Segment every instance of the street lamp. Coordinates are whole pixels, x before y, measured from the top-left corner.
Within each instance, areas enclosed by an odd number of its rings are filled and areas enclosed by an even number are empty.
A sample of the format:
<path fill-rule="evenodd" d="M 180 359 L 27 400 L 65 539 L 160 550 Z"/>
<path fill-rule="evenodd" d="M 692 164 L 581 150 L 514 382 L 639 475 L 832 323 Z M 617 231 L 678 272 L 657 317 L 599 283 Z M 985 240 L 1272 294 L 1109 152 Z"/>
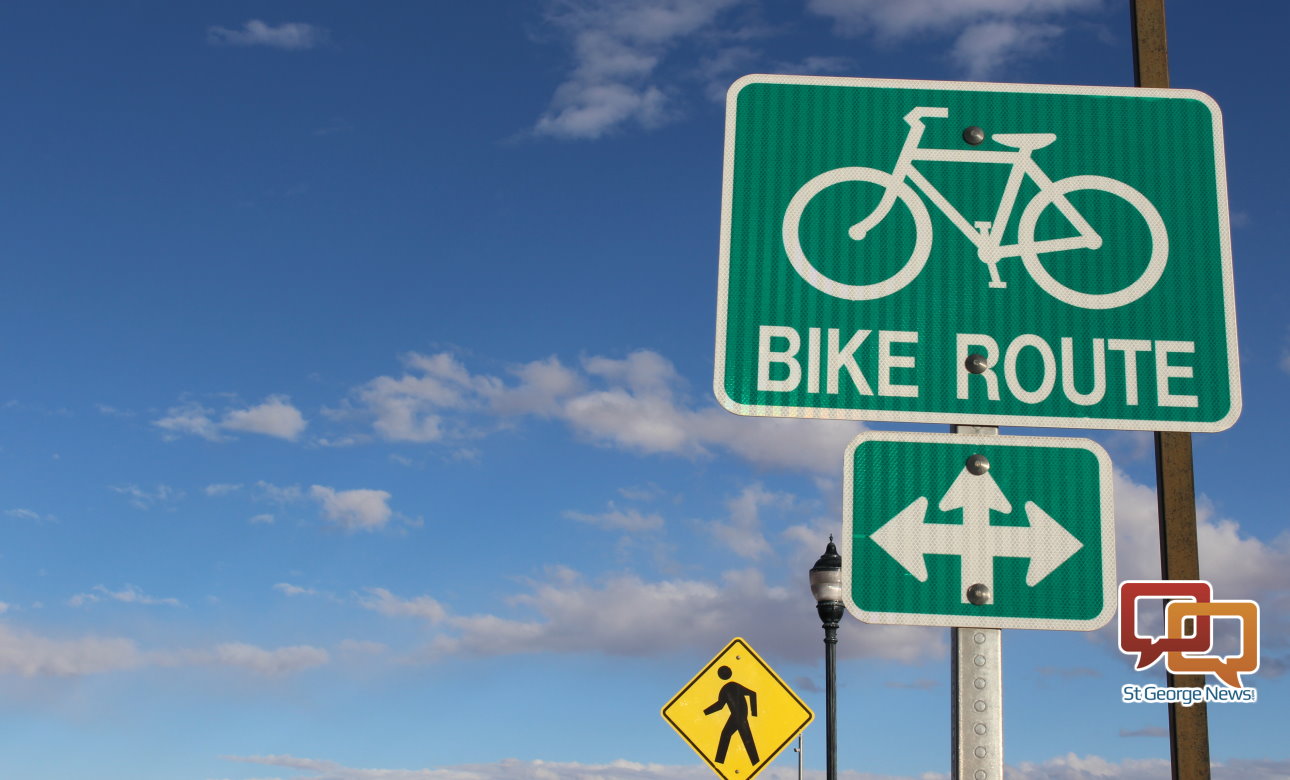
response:
<path fill-rule="evenodd" d="M 817 610 L 825 632 L 826 692 L 826 780 L 837 780 L 836 741 L 836 656 L 837 630 L 844 611 L 842 599 L 841 568 L 842 561 L 831 536 L 825 551 L 810 571 L 811 590 L 817 602 Z"/>

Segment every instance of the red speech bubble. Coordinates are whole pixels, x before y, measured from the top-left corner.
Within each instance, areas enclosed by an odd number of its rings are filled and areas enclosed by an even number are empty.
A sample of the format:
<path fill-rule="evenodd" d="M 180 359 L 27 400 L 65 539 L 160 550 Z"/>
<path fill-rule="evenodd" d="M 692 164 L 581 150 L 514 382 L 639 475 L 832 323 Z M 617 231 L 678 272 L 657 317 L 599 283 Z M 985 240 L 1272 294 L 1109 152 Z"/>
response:
<path fill-rule="evenodd" d="M 1212 601 L 1212 586 L 1205 580 L 1133 581 L 1123 581 L 1120 586 L 1119 637 L 1122 653 L 1139 655 L 1135 668 L 1141 670 L 1151 667 L 1165 652 L 1207 652 L 1212 645 L 1212 618 L 1207 614 L 1197 614 L 1194 618 L 1196 630 L 1194 635 L 1173 637 L 1167 635 L 1159 637 L 1142 636 L 1137 633 L 1137 599 L 1142 598 L 1187 598 L 1200 604 Z"/>

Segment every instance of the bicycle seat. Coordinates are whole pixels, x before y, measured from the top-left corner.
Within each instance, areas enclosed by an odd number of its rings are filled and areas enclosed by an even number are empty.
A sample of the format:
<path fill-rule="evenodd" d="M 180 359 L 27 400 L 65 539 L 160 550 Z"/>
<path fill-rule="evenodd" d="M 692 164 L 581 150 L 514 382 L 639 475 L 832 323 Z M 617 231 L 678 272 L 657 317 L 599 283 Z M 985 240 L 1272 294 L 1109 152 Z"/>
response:
<path fill-rule="evenodd" d="M 995 134 L 991 136 L 993 140 L 1003 145 L 1022 150 L 1035 150 L 1053 143 L 1057 136 L 1052 133 L 1028 133 L 1024 134 Z"/>

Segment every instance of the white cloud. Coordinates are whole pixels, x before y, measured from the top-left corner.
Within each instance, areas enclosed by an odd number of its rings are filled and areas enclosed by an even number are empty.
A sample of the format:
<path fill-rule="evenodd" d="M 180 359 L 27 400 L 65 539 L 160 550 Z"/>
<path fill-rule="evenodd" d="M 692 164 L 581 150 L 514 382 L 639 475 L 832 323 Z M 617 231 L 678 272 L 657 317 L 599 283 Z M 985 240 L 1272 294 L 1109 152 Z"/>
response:
<path fill-rule="evenodd" d="M 153 422 L 154 425 L 167 431 L 166 438 L 172 440 L 179 434 L 195 435 L 210 441 L 222 441 L 226 438 L 220 434 L 218 426 L 211 417 L 213 411 L 196 403 L 191 402 L 169 408 L 165 416 Z"/>
<path fill-rule="evenodd" d="M 618 493 L 625 498 L 633 501 L 644 502 L 653 501 L 664 496 L 664 491 L 655 484 L 650 484 L 642 486 L 630 486 L 617 489 Z"/>
<path fill-rule="evenodd" d="M 904 0 L 897 2 L 882 0 L 808 0 L 809 11 L 834 20 L 837 34 L 845 36 L 872 35 L 882 41 L 895 41 L 917 36 L 954 36 L 955 40 L 950 49 L 950 58 L 972 78 L 982 78 L 996 74 L 1006 65 L 1018 59 L 1039 54 L 1064 32 L 1054 20 L 1068 13 L 1094 10 L 1101 6 L 1100 0 Z"/>
<path fill-rule="evenodd" d="M 210 650 L 189 652 L 185 654 L 188 661 L 194 664 L 236 667 L 266 676 L 279 676 L 326 664 L 330 659 L 329 653 L 323 649 L 305 645 L 284 647 L 268 650 L 245 643 L 223 643 Z"/>
<path fill-rule="evenodd" d="M 742 417 L 718 408 L 709 407 L 693 414 L 689 420 L 694 435 L 709 444 L 720 446 L 759 467 L 810 471 L 830 475 L 839 474 L 842 468 L 842 457 L 849 442 L 866 429 L 863 423 L 837 420 L 758 417 Z"/>
<path fill-rule="evenodd" d="M 1102 442 L 1111 455 L 1113 463 L 1121 463 L 1139 461 L 1149 461 L 1154 458 L 1154 436 L 1152 432 L 1144 431 L 1115 431 L 1102 434 Z"/>
<path fill-rule="evenodd" d="M 22 520 L 33 521 L 47 523 L 53 523 L 57 522 L 57 518 L 52 515 L 42 515 L 35 511 L 25 508 L 16 508 L 3 511 L 5 515 Z"/>
<path fill-rule="evenodd" d="M 838 34 L 859 35 L 874 32 L 881 36 L 897 38 L 928 32 L 961 29 L 966 25 L 990 19 L 1047 17 L 1069 12 L 1091 10 L 1099 7 L 1101 0 L 903 0 L 897 3 L 884 0 L 808 0 L 808 10 L 834 20 Z"/>
<path fill-rule="evenodd" d="M 320 503 L 324 516 L 349 531 L 373 531 L 383 527 L 390 521 L 392 514 L 388 502 L 391 497 L 390 493 L 381 490 L 361 489 L 337 491 L 332 488 L 313 484 L 310 489 L 310 496 Z"/>
<path fill-rule="evenodd" d="M 120 638 L 106 638 L 90 636 L 67 640 L 48 638 L 0 624 L 0 674 L 15 674 L 26 677 L 71 677 L 129 669 L 143 665 L 145 658 L 132 641 Z"/>
<path fill-rule="evenodd" d="M 284 583 L 276 583 L 273 588 L 288 596 L 307 595 L 316 595 L 317 591 L 313 589 L 298 586 L 283 582 Z"/>
<path fill-rule="evenodd" d="M 276 395 L 267 397 L 262 404 L 242 409 L 228 409 L 217 423 L 214 417 L 215 411 L 195 402 L 187 402 L 170 408 L 164 417 L 153 421 L 153 425 L 167 431 L 164 435 L 167 440 L 174 440 L 180 435 L 194 435 L 213 442 L 220 442 L 230 440 L 223 431 L 234 431 L 267 435 L 294 441 L 308 424 L 299 410 L 291 404 L 287 396 Z"/>
<path fill-rule="evenodd" d="M 95 407 L 97 411 L 106 416 L 128 418 L 134 416 L 134 412 L 119 409 L 110 405 L 96 402 Z"/>
<path fill-rule="evenodd" d="M 242 488 L 242 484 L 211 484 L 205 487 L 204 491 L 207 496 L 223 496 L 237 491 Z"/>
<path fill-rule="evenodd" d="M 512 605 L 529 613 L 527 618 L 513 619 L 490 614 L 444 616 L 442 623 L 446 630 L 427 647 L 426 661 L 452 655 L 473 657 L 538 653 L 586 653 L 646 657 L 681 650 L 708 650 L 742 634 L 766 655 L 806 662 L 818 657 L 818 620 L 806 587 L 791 590 L 768 585 L 760 572 L 753 570 L 729 571 L 717 582 L 690 580 L 646 581 L 633 574 L 613 575 L 593 584 L 568 568 L 555 568 L 546 581 L 530 583 L 530 590 L 511 598 Z M 902 626 L 858 626 L 857 621 L 846 621 L 839 652 L 846 657 L 880 658 L 908 662 L 945 654 L 944 631 Z"/>
<path fill-rule="evenodd" d="M 711 402 L 695 410 L 677 399 L 682 380 L 670 362 L 656 353 L 642 349 L 621 360 L 593 356 L 584 362 L 587 373 L 612 383 L 608 388 L 596 389 L 568 398 L 559 415 L 581 436 L 593 442 L 647 454 L 670 454 L 688 457 L 709 456 L 713 447 L 728 450 L 758 466 L 836 472 L 841 466 L 841 456 L 846 444 L 864 427 L 856 422 L 742 417 L 728 413 Z"/>
<path fill-rule="evenodd" d="M 563 513 L 566 518 L 605 529 L 629 532 L 657 531 L 664 527 L 664 519 L 657 513 L 644 514 L 636 508 L 619 509 L 611 500 L 606 511 L 598 514 L 589 514 L 570 510 Z"/>
<path fill-rule="evenodd" d="M 222 428 L 229 430 L 261 434 L 293 441 L 297 439 L 307 426 L 307 422 L 299 410 L 291 404 L 286 396 L 271 396 L 257 406 L 227 412 L 220 424 Z"/>
<path fill-rule="evenodd" d="M 763 508 L 776 508 L 787 509 L 793 507 L 794 499 L 790 494 L 769 491 L 758 483 L 746 487 L 739 495 L 727 501 L 729 516 L 728 522 L 713 522 L 708 524 L 708 529 L 719 541 L 741 557 L 757 560 L 770 551 L 771 547 L 763 532 L 760 513 Z"/>
<path fill-rule="evenodd" d="M 1041 762 L 1026 762 L 1007 768 L 1006 777 L 1019 780 L 1093 780 L 1097 778 L 1114 778 L 1118 780 L 1151 780 L 1170 776 L 1170 762 L 1165 758 L 1145 759 L 1127 758 L 1117 762 L 1094 755 L 1079 756 L 1073 752 Z M 1216 780 L 1270 780 L 1290 776 L 1290 760 L 1252 760 L 1236 759 L 1227 761 L 1215 761 L 1212 765 L 1212 777 Z"/>
<path fill-rule="evenodd" d="M 621 760 L 603 764 L 506 759 L 490 764 L 469 764 L 442 768 L 407 770 L 395 769 L 351 768 L 333 761 L 312 759 L 286 755 L 224 756 L 225 760 L 283 768 L 317 774 L 302 776 L 297 780 L 662 780 L 705 780 L 713 775 L 703 766 L 672 766 L 639 763 Z M 771 767 L 759 774 L 768 780 L 788 780 L 789 776 Z M 862 780 L 860 776 L 843 775 L 844 780 Z M 880 780 L 875 776 L 865 775 L 865 780 Z M 791 777 L 796 778 L 795 768 Z"/>
<path fill-rule="evenodd" d="M 1086 780 L 1090 778 L 1115 778 L 1119 780 L 1147 780 L 1170 776 L 1170 762 L 1166 759 L 1126 759 L 1118 763 L 1096 756 L 1079 756 L 1073 753 L 1041 762 L 1024 762 L 1014 767 L 1008 774 L 1008 778 L 1056 780 Z"/>
<path fill-rule="evenodd" d="M 420 596 L 410 599 L 401 599 L 385 588 L 372 587 L 365 589 L 369 596 L 360 600 L 360 606 L 390 617 L 412 617 L 424 619 L 433 624 L 441 623 L 448 615 L 446 608 L 436 600 L 429 596 Z"/>
<path fill-rule="evenodd" d="M 304 494 L 299 485 L 279 486 L 262 480 L 256 482 L 256 487 L 259 491 L 259 499 L 280 505 L 284 505 L 300 501 L 304 498 Z"/>
<path fill-rule="evenodd" d="M 145 605 L 159 605 L 179 607 L 184 605 L 176 598 L 158 598 L 150 596 L 134 585 L 126 584 L 120 591 L 112 591 L 100 584 L 93 587 L 90 592 L 77 594 L 69 598 L 67 603 L 71 606 L 76 607 L 108 600 L 125 603 Z"/>
<path fill-rule="evenodd" d="M 368 489 L 338 490 L 323 485 L 312 485 L 307 492 L 298 485 L 278 485 L 262 480 L 255 483 L 254 501 L 265 502 L 284 507 L 310 499 L 318 504 L 323 518 L 349 531 L 374 531 L 385 527 L 396 515 L 389 506 L 391 495 L 388 491 Z M 273 524 L 277 518 L 272 513 L 261 513 L 248 518 L 251 524 Z M 419 521 L 401 518 L 410 525 L 418 525 Z"/>
<path fill-rule="evenodd" d="M 709 99 L 724 104 L 730 84 L 737 78 L 751 71 L 761 55 L 759 51 L 746 46 L 728 46 L 714 51 L 701 59 L 698 68 L 698 73 L 705 85 L 704 90 Z"/>
<path fill-rule="evenodd" d="M 1284 534 L 1269 543 L 1244 533 L 1236 520 L 1218 516 L 1211 502 L 1202 495 L 1197 502 L 1197 534 L 1201 576 L 1214 584 L 1217 598 L 1267 598 L 1283 591 L 1290 591 L 1290 534 Z M 1113 478 L 1116 509 L 1117 575 L 1119 579 L 1159 579 L 1159 525 L 1156 493 L 1153 488 L 1135 482 L 1122 472 L 1116 471 Z"/>
<path fill-rule="evenodd" d="M 1155 489 L 1138 483 L 1117 469 L 1113 474 L 1113 496 L 1115 504 L 1116 558 L 1117 580 L 1142 579 L 1160 579 L 1158 515 Z"/>
<path fill-rule="evenodd" d="M 519 378 L 518 384 L 508 388 L 499 382 L 492 386 L 489 400 L 493 409 L 502 414 L 535 414 L 550 417 L 558 412 L 561 400 L 581 390 L 585 382 L 576 372 L 565 367 L 554 355 L 544 360 L 534 361 L 515 368 L 512 373 Z"/>
<path fill-rule="evenodd" d="M 338 654 L 349 659 L 355 659 L 379 655 L 388 651 L 389 647 L 382 643 L 365 640 L 346 639 L 341 641 L 337 647 Z"/>
<path fill-rule="evenodd" d="M 667 765 L 618 760 L 601 764 L 532 760 L 506 759 L 493 763 L 417 769 L 351 768 L 334 761 L 284 755 L 222 756 L 228 761 L 289 769 L 317 774 L 299 776 L 296 780 L 705 780 L 712 777 L 711 770 L 697 762 L 686 765 Z M 1168 759 L 1126 759 L 1114 762 L 1095 756 L 1081 756 L 1071 753 L 1042 762 L 1025 762 L 1007 767 L 1006 778 L 1020 780 L 1090 780 L 1114 778 L 1118 780 L 1150 780 L 1169 775 Z M 1216 780 L 1270 780 L 1290 776 L 1290 760 L 1236 760 L 1214 763 L 1212 777 Z M 947 780 L 947 774 L 925 772 L 917 777 L 888 775 L 839 769 L 838 780 Z M 758 773 L 764 780 L 797 780 L 799 771 L 788 761 L 781 761 Z M 823 780 L 825 773 L 821 770 L 806 769 L 803 776 L 809 780 Z"/>
<path fill-rule="evenodd" d="M 207 41 L 215 45 L 246 46 L 264 46 L 286 50 L 306 50 L 322 45 L 329 39 L 329 32 L 325 29 L 311 24 L 296 22 L 287 22 L 274 26 L 257 19 L 253 19 L 244 23 L 241 29 L 231 29 L 219 26 L 212 26 L 207 29 Z"/>
<path fill-rule="evenodd" d="M 634 394 L 622 387 L 608 390 L 590 392 L 571 399 L 564 408 L 563 415 L 578 433 L 589 440 L 647 454 L 669 453 L 693 456 L 706 452 L 686 424 L 687 415 L 667 398 Z"/>
<path fill-rule="evenodd" d="M 284 755 L 224 756 L 225 760 L 317 773 L 297 780 L 701 780 L 711 777 L 711 771 L 701 765 L 674 766 L 619 760 L 603 764 L 508 759 L 488 764 L 467 764 L 441 768 L 408 770 L 347 767 L 337 762 Z M 1114 762 L 1095 756 L 1078 756 L 1073 753 L 1041 762 L 1029 762 L 1008 766 L 1006 776 L 1020 780 L 1093 780 L 1097 778 L 1115 778 L 1119 780 L 1152 780 L 1169 774 L 1169 762 L 1165 759 L 1126 759 Z M 1213 764 L 1214 780 L 1271 780 L 1285 777 L 1290 769 L 1290 762 L 1271 760 L 1233 760 Z M 764 770 L 758 775 L 767 780 L 795 780 L 798 776 L 797 767 L 781 762 Z M 912 776 L 882 775 L 842 769 L 838 773 L 839 780 L 915 780 Z M 802 777 L 812 780 L 823 780 L 824 771 L 807 769 Z M 946 774 L 924 772 L 917 780 L 946 780 Z"/>
<path fill-rule="evenodd" d="M 667 95 L 656 82 L 655 73 L 670 51 L 680 42 L 708 28 L 722 11 L 736 4 L 739 0 L 567 0 L 553 6 L 547 20 L 570 41 L 576 65 L 565 81 L 558 86 L 550 104 L 535 126 L 536 134 L 569 139 L 595 139 L 630 122 L 649 128 L 668 120 L 670 113 Z"/>
<path fill-rule="evenodd" d="M 759 73 L 802 75 L 824 75 L 853 73 L 856 69 L 856 63 L 850 58 L 834 56 L 809 56 L 799 60 L 766 62 L 761 51 L 741 44 L 717 49 L 711 54 L 700 61 L 697 69 L 698 77 L 704 84 L 704 93 L 713 102 L 724 103 L 732 83 L 739 77 L 752 72 Z"/>
<path fill-rule="evenodd" d="M 412 353 L 404 356 L 403 361 L 410 372 L 397 379 L 385 376 L 375 378 L 358 391 L 360 401 L 375 418 L 374 428 L 381 437 L 393 441 L 429 442 L 438 441 L 449 435 L 442 412 L 446 410 L 462 409 L 477 405 L 479 394 L 488 394 L 496 389 L 498 381 L 488 377 L 472 377 L 454 356 L 446 353 L 431 355 Z"/>
<path fill-rule="evenodd" d="M 1062 34 L 1062 28 L 1051 24 L 1031 24 L 1006 21 L 994 21 L 973 25 L 960 34 L 950 53 L 952 60 L 961 67 L 970 79 L 982 79 L 1003 71 L 1005 66 L 1017 60 L 1040 53 Z"/>
<path fill-rule="evenodd" d="M 666 99 L 663 92 L 656 87 L 633 88 L 623 84 L 589 84 L 574 82 L 561 85 L 554 95 L 551 109 L 539 119 L 535 129 L 538 134 L 558 137 L 596 139 L 613 127 L 633 119 L 648 129 L 662 124 L 666 115 L 664 109 Z"/>
<path fill-rule="evenodd" d="M 1290 591 L 1290 534 L 1284 533 L 1270 544 L 1242 532 L 1239 523 L 1232 519 L 1218 516 L 1211 502 L 1202 496 L 1198 503 L 1197 543 L 1202 575 L 1213 582 L 1216 591 L 1215 598 L 1249 598 L 1255 596 L 1266 596 L 1281 591 Z"/>
<path fill-rule="evenodd" d="M 133 484 L 122 486 L 110 486 L 112 491 L 129 497 L 129 504 L 136 508 L 145 510 L 159 504 L 171 503 L 178 500 L 184 496 L 183 491 L 178 491 L 168 486 L 160 484 L 151 492 L 143 489 Z"/>
<path fill-rule="evenodd" d="M 587 358 L 584 362 L 584 368 L 587 373 L 623 386 L 632 394 L 667 398 L 671 397 L 673 388 L 680 380 L 680 376 L 670 361 L 655 352 L 647 350 L 638 350 L 631 353 L 623 360 L 597 356 Z"/>
<path fill-rule="evenodd" d="M 511 383 L 495 376 L 471 374 L 457 359 L 445 353 L 427 356 L 414 352 L 402 358 L 409 371 L 399 378 L 379 376 L 354 391 L 358 406 L 349 411 L 369 417 L 377 434 L 392 441 L 447 442 L 478 438 L 523 415 L 561 419 L 581 438 L 592 443 L 644 454 L 666 454 L 692 458 L 709 457 L 714 449 L 730 451 L 758 466 L 837 473 L 845 445 L 864 428 L 859 422 L 740 417 L 719 408 L 710 399 L 696 407 L 684 400 L 684 380 L 666 358 L 650 350 L 638 350 L 621 359 L 593 356 L 583 359 L 581 372 L 563 365 L 555 356 L 513 368 Z"/>
<path fill-rule="evenodd" d="M 86 636 L 72 639 L 50 638 L 0 623 L 0 674 L 12 674 L 27 677 L 76 677 L 152 667 L 163 668 L 182 666 L 224 666 L 238 668 L 267 676 L 280 676 L 327 663 L 330 657 L 326 650 L 309 646 L 293 646 L 268 650 L 246 643 L 224 643 L 213 648 L 170 651 L 142 651 L 130 638 Z"/>
<path fill-rule="evenodd" d="M 855 69 L 855 62 L 849 58 L 833 56 L 810 56 L 798 61 L 777 63 L 773 68 L 773 72 L 791 74 L 827 74 L 842 73 Z"/>

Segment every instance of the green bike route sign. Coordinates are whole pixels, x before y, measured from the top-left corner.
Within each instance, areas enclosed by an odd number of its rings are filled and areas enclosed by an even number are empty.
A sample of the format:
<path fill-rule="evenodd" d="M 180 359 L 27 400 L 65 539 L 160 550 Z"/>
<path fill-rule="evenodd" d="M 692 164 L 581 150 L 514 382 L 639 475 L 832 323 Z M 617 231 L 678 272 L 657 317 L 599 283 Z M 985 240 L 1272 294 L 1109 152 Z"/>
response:
<path fill-rule="evenodd" d="M 739 414 L 910 422 L 1215 432 L 1232 426 L 1241 407 L 1221 113 L 1208 95 L 1186 90 L 901 81 L 756 75 L 737 80 L 728 94 L 714 390 L 723 407 Z"/>
<path fill-rule="evenodd" d="M 1102 448 L 1088 439 L 873 432 L 855 438 L 846 452 L 842 548 L 844 600 L 853 616 L 870 623 L 964 627 L 1092 630 L 1103 626 L 1115 612 L 1117 590 L 1110 458 Z"/>

